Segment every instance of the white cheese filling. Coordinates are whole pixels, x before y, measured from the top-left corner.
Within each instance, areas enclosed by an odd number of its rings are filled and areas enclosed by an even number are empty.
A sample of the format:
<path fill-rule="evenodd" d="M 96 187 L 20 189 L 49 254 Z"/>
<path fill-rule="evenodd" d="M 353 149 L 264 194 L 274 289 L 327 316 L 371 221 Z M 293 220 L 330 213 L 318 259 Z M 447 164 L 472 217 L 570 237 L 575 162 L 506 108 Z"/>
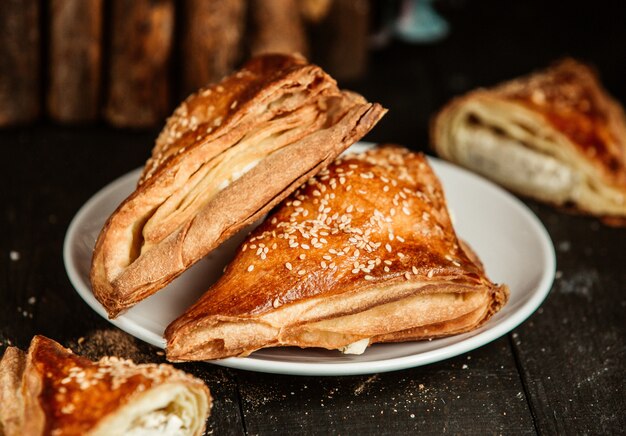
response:
<path fill-rule="evenodd" d="M 351 354 L 358 355 L 363 354 L 369 344 L 369 338 L 366 338 L 347 345 L 338 349 L 344 354 Z"/>
<path fill-rule="evenodd" d="M 140 417 L 134 422 L 132 427 L 124 434 L 127 436 L 183 436 L 189 433 L 182 419 L 176 414 L 162 410 L 156 410 Z"/>
<path fill-rule="evenodd" d="M 542 196 L 550 200 L 563 202 L 575 197 L 577 188 L 580 184 L 580 178 L 571 168 L 554 158 L 531 149 L 514 139 L 495 134 L 490 129 L 482 127 L 465 128 L 459 138 L 469 146 L 457 148 L 457 152 L 462 155 L 457 157 L 468 167 L 503 185 L 525 193 Z"/>

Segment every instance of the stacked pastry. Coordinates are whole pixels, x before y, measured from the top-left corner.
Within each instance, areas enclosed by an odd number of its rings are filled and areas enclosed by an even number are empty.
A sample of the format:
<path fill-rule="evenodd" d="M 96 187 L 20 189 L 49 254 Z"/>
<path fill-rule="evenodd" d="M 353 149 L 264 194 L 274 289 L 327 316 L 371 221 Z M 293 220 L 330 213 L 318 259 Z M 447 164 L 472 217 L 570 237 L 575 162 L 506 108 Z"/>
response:
<path fill-rule="evenodd" d="M 269 210 L 371 129 L 385 111 L 380 105 L 366 102 L 361 96 L 338 89 L 334 80 L 320 69 L 297 56 L 265 55 L 252 60 L 238 72 L 188 98 L 167 122 L 145 167 L 136 191 L 119 206 L 106 223 L 97 241 L 92 261 L 91 280 L 94 294 L 113 317 L 160 289 L 234 233 L 265 215 Z"/>
<path fill-rule="evenodd" d="M 516 192 L 544 201 L 601 217 L 607 222 L 626 225 L 626 117 L 622 108 L 602 87 L 595 73 L 585 65 L 568 58 L 546 70 L 505 83 L 492 89 L 481 89 L 451 101 L 436 117 L 432 130 L 432 142 L 439 155 L 469 168 L 495 181 Z"/>
<path fill-rule="evenodd" d="M 142 364 L 137 365 L 130 361 L 107 356 L 96 363 L 78 356 L 48 338 L 37 336 L 32 341 L 26 354 L 14 347 L 8 347 L 0 363 L 0 433 L 8 436 L 21 435 L 177 435 L 202 435 L 211 405 L 211 397 L 205 383 L 167 365 Z"/>
<path fill-rule="evenodd" d="M 361 96 L 337 89 L 335 82 L 320 69 L 295 56 L 269 55 L 254 59 L 239 72 L 189 98 L 168 121 L 145 168 L 136 191 L 118 207 L 103 228 L 94 251 L 91 276 L 94 294 L 112 317 L 155 292 L 234 233 L 277 208 L 245 241 L 220 280 L 166 331 L 168 359 L 175 361 L 212 359 L 247 355 L 259 348 L 281 346 L 320 347 L 360 353 L 371 343 L 430 339 L 472 330 L 488 320 L 507 300 L 508 290 L 489 281 L 476 257 L 457 239 L 449 217 L 441 186 L 424 157 L 397 146 L 386 146 L 361 155 L 332 161 L 368 131 L 386 111 L 380 105 L 366 102 Z"/>

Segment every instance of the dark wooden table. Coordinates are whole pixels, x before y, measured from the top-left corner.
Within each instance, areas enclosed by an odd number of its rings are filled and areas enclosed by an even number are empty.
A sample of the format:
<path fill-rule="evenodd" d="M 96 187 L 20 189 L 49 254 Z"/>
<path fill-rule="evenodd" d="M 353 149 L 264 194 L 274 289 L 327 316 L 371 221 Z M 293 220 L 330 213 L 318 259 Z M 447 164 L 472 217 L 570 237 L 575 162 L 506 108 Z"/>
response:
<path fill-rule="evenodd" d="M 526 201 L 548 229 L 556 248 L 558 275 L 549 296 L 538 311 L 513 332 L 481 348 L 449 360 L 413 369 L 372 375 L 322 378 L 273 375 L 227 369 L 205 363 L 178 365 L 208 382 L 216 401 L 207 427 L 212 434 L 441 434 L 613 434 L 626 432 L 626 255 L 626 230 L 607 227 L 590 218 L 564 214 L 542 205 Z M 130 170 L 143 164 L 157 132 L 118 131 L 102 126 L 70 128 L 45 124 L 0 132 L 1 215 L 0 220 L 0 351 L 12 343 L 26 349 L 33 334 L 44 334 L 90 357 L 113 353 L 140 361 L 163 362 L 162 352 L 120 331 L 92 311 L 74 291 L 63 269 L 62 244 L 68 224 L 81 205 L 100 188 Z M 440 5 L 452 24 L 453 33 L 446 41 L 430 46 L 412 46 L 396 43 L 372 56 L 368 77 L 349 85 L 392 110 L 368 140 L 400 142 L 427 152 L 427 128 L 430 115 L 453 94 L 525 73 L 563 55 L 574 55 L 596 63 L 610 91 L 626 104 L 626 38 L 624 10 L 611 1 L 563 12 L 541 2 L 492 2 L 443 1 Z"/>

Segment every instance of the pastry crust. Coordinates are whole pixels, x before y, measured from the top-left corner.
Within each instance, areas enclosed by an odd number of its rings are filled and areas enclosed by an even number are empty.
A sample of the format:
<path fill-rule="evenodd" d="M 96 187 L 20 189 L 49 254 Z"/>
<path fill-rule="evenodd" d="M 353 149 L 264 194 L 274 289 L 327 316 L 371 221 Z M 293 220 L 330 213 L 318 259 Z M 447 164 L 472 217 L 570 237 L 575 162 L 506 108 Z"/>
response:
<path fill-rule="evenodd" d="M 595 72 L 587 66 L 571 59 L 566 59 L 545 70 L 503 84 L 491 89 L 480 89 L 452 101 L 438 114 L 433 123 L 431 135 L 434 148 L 440 156 L 477 172 L 518 193 L 560 206 L 571 207 L 581 212 L 601 217 L 616 223 L 626 224 L 626 117 L 622 108 L 602 87 Z"/>
<path fill-rule="evenodd" d="M 0 426 L 6 435 L 99 435 L 130 434 L 147 428 L 153 430 L 146 421 L 147 416 L 164 418 L 157 428 L 167 434 L 166 419 L 177 426 L 178 434 L 202 435 L 211 405 L 211 397 L 208 389 L 203 382 L 167 365 L 141 364 L 113 357 L 106 357 L 96 362 L 80 357 L 51 340 L 42 336 L 34 336 L 26 356 L 17 348 L 11 347 L 7 349 L 0 364 Z"/>
<path fill-rule="evenodd" d="M 96 243 L 92 260 L 91 281 L 94 294 L 106 309 L 111 318 L 157 291 L 240 229 L 262 217 L 275 205 L 367 132 L 386 112 L 380 105 L 368 103 L 359 95 L 338 89 L 334 80 L 316 66 L 307 63 L 301 56 L 266 55 L 254 59 L 238 72 L 188 98 L 167 122 L 145 167 L 137 188 L 117 209 L 107 221 Z"/>
<path fill-rule="evenodd" d="M 172 361 L 216 359 L 232 356 L 245 356 L 260 348 L 279 346 L 319 347 L 339 350 L 362 340 L 366 343 L 414 340 L 442 336 L 474 329 L 491 317 L 507 300 L 508 290 L 505 285 L 494 285 L 457 239 L 447 211 L 443 192 L 438 180 L 424 157 L 397 146 L 384 146 L 361 154 L 340 158 L 280 204 L 272 215 L 248 236 L 220 280 L 189 309 L 166 329 L 167 358 Z"/>

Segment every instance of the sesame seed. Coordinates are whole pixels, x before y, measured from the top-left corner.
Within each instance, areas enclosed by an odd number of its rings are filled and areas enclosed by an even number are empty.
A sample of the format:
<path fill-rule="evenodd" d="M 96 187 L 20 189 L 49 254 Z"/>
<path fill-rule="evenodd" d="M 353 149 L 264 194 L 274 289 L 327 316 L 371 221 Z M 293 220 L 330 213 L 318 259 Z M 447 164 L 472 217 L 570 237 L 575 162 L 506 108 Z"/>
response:
<path fill-rule="evenodd" d="M 250 272 L 254 270 L 254 265 L 252 264 L 248 266 L 247 271 Z"/>
<path fill-rule="evenodd" d="M 405 279 L 408 280 L 410 279 L 410 273 L 408 272 L 407 271 L 404 275 Z"/>
<path fill-rule="evenodd" d="M 392 252 L 392 248 L 390 244 L 388 242 L 385 246 L 385 247 L 388 252 Z"/>
<path fill-rule="evenodd" d="M 303 253 L 304 254 L 300 254 L 299 257 L 300 260 L 304 260 L 306 257 L 307 256 Z"/>
<path fill-rule="evenodd" d="M 292 266 L 290 262 L 286 262 L 285 265 L 287 269 L 291 271 L 293 267 Z"/>
<path fill-rule="evenodd" d="M 434 270 L 432 269 L 427 273 L 427 277 L 430 278 L 432 278 L 434 274 Z"/>
<path fill-rule="evenodd" d="M 327 267 L 327 265 L 325 261 L 321 261 L 320 264 L 323 269 L 326 269 Z"/>
<path fill-rule="evenodd" d="M 384 271 L 388 273 L 389 271 L 390 273 L 390 270 L 388 266 L 385 266 L 384 269 Z"/>
<path fill-rule="evenodd" d="M 391 265 L 392 263 L 392 261 L 390 260 L 386 260 L 383 262 L 387 265 Z"/>
<path fill-rule="evenodd" d="M 418 273 L 418 269 L 414 266 L 412 266 L 412 272 L 417 275 Z"/>
<path fill-rule="evenodd" d="M 374 280 L 374 277 L 370 275 L 365 275 L 364 279 L 370 281 Z"/>
<path fill-rule="evenodd" d="M 401 242 L 404 243 L 405 241 L 405 239 L 403 237 L 399 236 L 397 236 L 396 239 L 397 239 Z"/>
<path fill-rule="evenodd" d="M 298 275 L 302 275 L 301 276 L 305 274 L 306 272 L 306 271 L 302 269 L 298 271 Z"/>

